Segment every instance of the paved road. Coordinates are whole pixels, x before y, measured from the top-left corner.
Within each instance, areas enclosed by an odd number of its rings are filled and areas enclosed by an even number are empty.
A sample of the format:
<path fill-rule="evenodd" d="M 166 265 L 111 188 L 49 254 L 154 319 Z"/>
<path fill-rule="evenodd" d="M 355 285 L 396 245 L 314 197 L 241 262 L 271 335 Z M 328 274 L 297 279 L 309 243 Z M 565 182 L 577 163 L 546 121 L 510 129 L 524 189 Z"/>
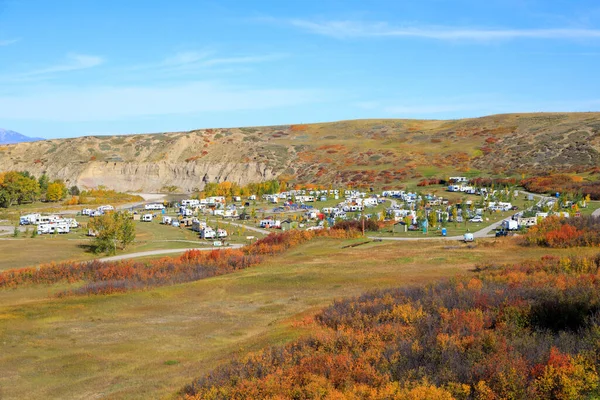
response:
<path fill-rule="evenodd" d="M 240 227 L 243 227 L 249 230 L 253 231 L 267 235 L 271 233 L 271 231 L 264 229 L 260 228 L 232 222 L 227 221 L 228 224 Z"/>
<path fill-rule="evenodd" d="M 188 248 L 176 249 L 156 250 L 141 252 L 127 254 L 116 256 L 107 257 L 98 259 L 98 261 L 116 261 L 128 259 L 135 258 L 158 255 L 164 255 L 178 253 L 182 253 L 189 250 L 210 251 L 214 250 L 229 249 L 238 249 L 244 246 L 240 244 L 233 244 L 226 247 L 219 247 L 215 248 L 211 247 L 207 248 Z"/>

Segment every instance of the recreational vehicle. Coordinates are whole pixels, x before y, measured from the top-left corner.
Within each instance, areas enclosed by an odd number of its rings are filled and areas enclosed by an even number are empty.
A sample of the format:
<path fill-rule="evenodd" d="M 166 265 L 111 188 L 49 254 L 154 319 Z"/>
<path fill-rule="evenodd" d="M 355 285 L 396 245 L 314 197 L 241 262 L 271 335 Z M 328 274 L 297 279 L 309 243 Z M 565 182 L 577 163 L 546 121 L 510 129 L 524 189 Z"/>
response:
<path fill-rule="evenodd" d="M 153 219 L 153 215 L 151 214 L 144 214 L 142 217 L 142 222 L 151 222 Z"/>

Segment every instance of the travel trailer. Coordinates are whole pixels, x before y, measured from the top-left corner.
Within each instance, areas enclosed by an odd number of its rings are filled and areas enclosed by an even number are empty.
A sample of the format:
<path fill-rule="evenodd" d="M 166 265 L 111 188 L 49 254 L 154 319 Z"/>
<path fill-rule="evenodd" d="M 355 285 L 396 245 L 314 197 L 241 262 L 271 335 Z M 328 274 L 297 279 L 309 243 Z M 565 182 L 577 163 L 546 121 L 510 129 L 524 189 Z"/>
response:
<path fill-rule="evenodd" d="M 153 219 L 153 215 L 151 214 L 144 214 L 142 217 L 142 222 L 151 222 Z"/>

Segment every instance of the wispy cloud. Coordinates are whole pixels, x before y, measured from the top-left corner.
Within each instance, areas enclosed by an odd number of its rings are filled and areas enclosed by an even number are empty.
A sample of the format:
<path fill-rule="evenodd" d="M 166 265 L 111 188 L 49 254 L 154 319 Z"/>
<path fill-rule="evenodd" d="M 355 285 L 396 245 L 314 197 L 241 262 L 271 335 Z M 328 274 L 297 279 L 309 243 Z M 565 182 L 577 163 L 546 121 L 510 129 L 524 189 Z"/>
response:
<path fill-rule="evenodd" d="M 51 78 L 59 74 L 92 68 L 100 65 L 105 61 L 102 57 L 90 55 L 76 54 L 68 54 L 62 62 L 44 67 L 36 68 L 13 74 L 5 75 L 4 76 L 0 75 L 0 82 L 19 82 L 35 80 L 42 80 Z"/>
<path fill-rule="evenodd" d="M 527 39 L 600 39 L 600 29 L 580 29 L 566 28 L 544 29 L 498 29 L 428 26 L 416 26 L 400 27 L 391 25 L 386 22 L 367 22 L 344 20 L 316 21 L 293 19 L 287 22 L 293 26 L 315 34 L 339 38 L 380 37 L 388 37 L 421 38 L 448 41 L 489 41 L 494 40 Z"/>
<path fill-rule="evenodd" d="M 0 46 L 6 46 L 14 44 L 20 41 L 20 39 L 0 39 Z"/>
<path fill-rule="evenodd" d="M 27 76 L 33 76 L 80 70 L 95 67 L 103 63 L 104 61 L 102 57 L 89 55 L 75 54 L 69 54 L 64 62 L 53 65 L 47 67 L 29 71 L 21 74 Z"/>
<path fill-rule="evenodd" d="M 198 72 L 203 72 L 218 66 L 221 71 L 224 67 L 236 67 L 273 61 L 286 57 L 285 54 L 240 55 L 226 57 L 220 56 L 211 51 L 186 51 L 174 54 L 165 58 L 161 61 L 126 67 L 125 70 L 136 71 L 154 72 L 164 74 L 188 74 Z"/>

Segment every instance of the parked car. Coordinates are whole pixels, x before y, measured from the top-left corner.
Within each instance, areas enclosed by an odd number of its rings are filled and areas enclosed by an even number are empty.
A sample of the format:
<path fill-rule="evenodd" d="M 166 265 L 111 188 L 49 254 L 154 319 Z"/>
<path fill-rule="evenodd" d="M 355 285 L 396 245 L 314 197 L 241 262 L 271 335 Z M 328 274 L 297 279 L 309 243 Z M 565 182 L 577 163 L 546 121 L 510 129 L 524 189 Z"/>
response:
<path fill-rule="evenodd" d="M 508 235 L 508 231 L 503 229 L 501 230 L 496 231 L 495 236 L 498 237 L 506 236 Z"/>
<path fill-rule="evenodd" d="M 477 223 L 481 223 L 483 222 L 483 218 L 480 216 L 475 216 L 469 220 L 470 222 Z"/>

